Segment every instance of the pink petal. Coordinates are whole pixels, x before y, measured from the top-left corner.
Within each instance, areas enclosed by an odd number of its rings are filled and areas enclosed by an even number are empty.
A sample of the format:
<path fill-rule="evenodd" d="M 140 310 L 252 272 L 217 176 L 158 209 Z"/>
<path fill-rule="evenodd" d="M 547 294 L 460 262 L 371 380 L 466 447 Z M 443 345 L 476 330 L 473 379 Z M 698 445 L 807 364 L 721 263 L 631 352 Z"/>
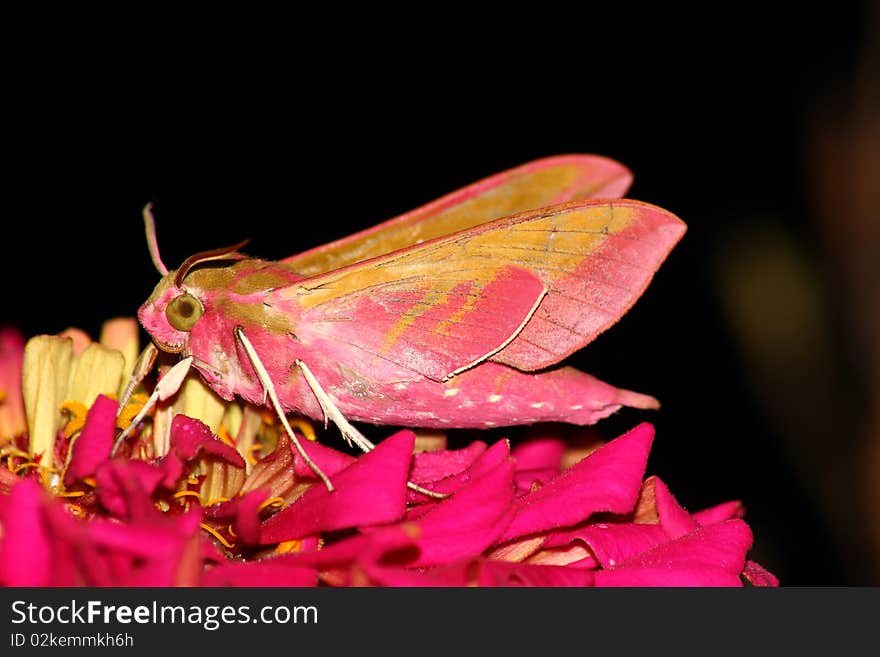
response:
<path fill-rule="evenodd" d="M 414 455 L 409 477 L 410 481 L 421 484 L 437 481 L 460 473 L 469 468 L 475 461 L 487 448 L 487 444 L 481 441 L 475 441 L 463 449 L 453 450 L 442 450 L 418 453 Z"/>
<path fill-rule="evenodd" d="M 260 531 L 260 520 L 259 516 L 261 504 L 269 497 L 269 489 L 257 489 L 249 492 L 244 495 L 236 497 L 229 501 L 203 509 L 205 517 L 218 520 L 225 519 L 233 519 L 236 533 L 244 544 L 253 545 L 258 543 Z"/>
<path fill-rule="evenodd" d="M 529 564 L 489 561 L 483 561 L 480 565 L 478 580 L 479 586 L 486 587 L 515 586 L 540 587 L 588 587 L 594 585 L 594 573 L 588 570 L 570 568 L 562 566 Z"/>
<path fill-rule="evenodd" d="M 580 542 L 588 546 L 596 559 L 603 568 L 612 568 L 632 558 L 667 542 L 668 538 L 660 526 L 625 523 L 617 524 L 599 523 L 590 525 L 570 531 L 553 534 L 544 546 L 548 548 Z"/>
<path fill-rule="evenodd" d="M 114 584 L 118 586 L 165 586 L 197 584 L 202 566 L 202 552 L 199 534 L 200 513 L 193 511 L 176 516 L 163 515 L 153 522 L 123 523 L 94 519 L 89 522 L 89 536 L 95 548 L 115 555 L 117 573 Z"/>
<path fill-rule="evenodd" d="M 510 521 L 513 496 L 513 463 L 508 459 L 489 472 L 460 489 L 452 496 L 443 500 L 417 521 L 406 523 L 400 528 L 412 537 L 418 553 L 407 554 L 401 565 L 409 567 L 420 567 L 443 564 L 478 555 L 495 543 Z M 382 540 L 382 533 L 389 531 L 380 529 L 367 535 L 374 540 Z M 396 527 L 389 530 L 397 531 Z"/>
<path fill-rule="evenodd" d="M 670 538 L 674 539 L 694 531 L 700 525 L 678 503 L 672 495 L 665 484 L 659 478 L 655 478 L 654 492 L 659 520 L 659 524 Z"/>
<path fill-rule="evenodd" d="M 741 501 L 733 500 L 710 508 L 695 512 L 692 516 L 700 525 L 707 525 L 735 518 L 739 518 L 743 517 L 745 510 Z"/>
<path fill-rule="evenodd" d="M 398 525 L 370 536 L 359 534 L 343 539 L 320 550 L 312 549 L 286 554 L 272 558 L 273 561 L 294 566 L 314 568 L 324 574 L 331 572 L 338 573 L 339 585 L 363 584 L 366 572 L 393 570 L 400 567 L 393 562 L 403 553 L 415 551 L 413 539 Z"/>
<path fill-rule="evenodd" d="M 357 459 L 354 457 L 317 442 L 306 440 L 301 440 L 301 445 L 310 458 L 328 477 L 332 477 L 337 473 L 352 465 Z M 290 442 L 290 449 L 294 457 L 294 472 L 297 477 L 319 481 L 319 479 L 311 468 L 302 458 L 295 446 Z"/>
<path fill-rule="evenodd" d="M 152 496 L 166 476 L 162 469 L 144 461 L 117 458 L 112 461 L 105 462 L 98 466 L 95 477 L 97 497 L 101 505 L 115 517 L 128 519 L 143 519 L 160 513 L 154 506 Z"/>
<path fill-rule="evenodd" d="M 563 440 L 556 438 L 536 438 L 518 445 L 512 450 L 512 454 L 517 472 L 525 470 L 542 470 L 549 469 L 559 471 L 566 446 Z"/>
<path fill-rule="evenodd" d="M 653 425 L 642 423 L 627 433 L 603 446 L 539 489 L 515 501 L 516 515 L 502 537 L 504 541 L 525 535 L 577 524 L 597 512 L 626 513 L 632 510 L 638 496 L 654 432 Z"/>
<path fill-rule="evenodd" d="M 260 543 L 274 543 L 344 528 L 392 522 L 402 517 L 406 506 L 406 483 L 414 441 L 413 432 L 398 432 L 380 443 L 374 450 L 362 456 L 354 463 L 334 476 L 332 480 L 336 490 L 331 494 L 324 485 L 314 485 L 293 503 L 262 524 L 260 534 Z"/>
<path fill-rule="evenodd" d="M 262 561 L 248 562 L 230 562 L 211 568 L 204 573 L 202 580 L 203 586 L 216 587 L 309 587 L 317 585 L 317 571 L 312 568 L 293 565 L 273 559 L 267 559 Z"/>
<path fill-rule="evenodd" d="M 777 577 L 768 571 L 759 564 L 753 561 L 748 560 L 745 565 L 742 575 L 751 585 L 758 587 L 779 587 L 779 581 Z"/>
<path fill-rule="evenodd" d="M 93 476 L 98 465 L 109 459 L 115 436 L 115 430 L 117 402 L 103 395 L 99 395 L 89 410 L 81 433 L 73 444 L 72 458 L 64 478 L 65 485 L 69 485 L 86 477 Z"/>
<path fill-rule="evenodd" d="M 52 541 L 45 523 L 43 509 L 45 492 L 35 480 L 25 479 L 16 485 L 3 509 L 2 522 L 3 533 L 0 548 L 0 582 L 5 586 L 23 587 L 48 586 L 52 584 Z"/>
<path fill-rule="evenodd" d="M 722 569 L 736 577 L 744 570 L 746 554 L 752 545 L 752 533 L 745 521 L 734 519 L 700 528 L 685 536 L 662 544 L 638 555 L 619 565 L 619 567 L 649 567 L 668 568 L 698 566 L 708 566 Z"/>
<path fill-rule="evenodd" d="M 368 565 L 364 571 L 368 576 L 371 583 L 376 586 L 397 587 L 464 587 L 470 584 L 468 574 L 472 564 L 465 562 L 435 568 L 425 569 L 416 569 L 385 567 L 373 564 Z"/>
<path fill-rule="evenodd" d="M 421 485 L 427 489 L 435 492 L 450 495 L 465 486 L 470 482 L 483 476 L 494 469 L 500 464 L 509 460 L 510 455 L 509 442 L 505 440 L 500 440 L 484 451 L 479 456 L 466 470 L 440 480 L 432 481 L 424 481 L 417 479 L 413 482 Z M 420 504 L 426 502 L 436 503 L 436 499 L 428 497 L 421 493 L 409 490 L 407 494 L 409 504 Z"/>
<path fill-rule="evenodd" d="M 734 587 L 742 585 L 738 577 L 720 568 L 709 566 L 698 566 L 683 566 L 674 568 L 654 567 L 639 567 L 596 571 L 595 576 L 595 586 L 600 587 Z"/>
<path fill-rule="evenodd" d="M 210 428 L 199 420 L 181 414 L 177 414 L 172 421 L 170 433 L 171 446 L 182 460 L 189 460 L 195 458 L 200 451 L 207 455 L 215 456 L 226 461 L 236 467 L 245 469 L 245 462 L 236 449 L 228 445 L 212 434 Z"/>
<path fill-rule="evenodd" d="M 182 539 L 198 533 L 201 513 L 195 509 L 190 512 L 173 516 L 164 513 L 157 522 L 122 523 L 100 519 L 94 519 L 89 522 L 90 534 L 96 544 L 132 556 L 151 560 L 162 559 L 174 560 Z"/>
<path fill-rule="evenodd" d="M 562 440 L 553 438 L 542 438 L 528 441 L 517 446 L 512 452 L 515 462 L 515 482 L 518 494 L 525 494 L 530 492 L 534 483 L 544 485 L 560 473 L 562 460 L 565 450 L 565 444 Z"/>

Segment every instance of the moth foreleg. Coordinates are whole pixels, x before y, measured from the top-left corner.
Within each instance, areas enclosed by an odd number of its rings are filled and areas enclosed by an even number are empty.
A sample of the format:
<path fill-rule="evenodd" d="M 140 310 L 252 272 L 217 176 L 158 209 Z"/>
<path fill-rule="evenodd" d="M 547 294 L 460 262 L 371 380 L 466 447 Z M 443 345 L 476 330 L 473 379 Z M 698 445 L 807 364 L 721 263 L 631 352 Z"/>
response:
<path fill-rule="evenodd" d="M 115 455 L 122 443 L 158 401 L 167 399 L 176 393 L 182 384 L 193 362 L 193 357 L 187 357 L 176 363 L 159 381 L 147 401 L 131 422 L 116 440 L 111 451 L 111 458 Z M 134 371 L 138 371 L 137 365 Z"/>
<path fill-rule="evenodd" d="M 121 414 L 124 408 L 127 404 L 137 385 L 141 383 L 146 376 L 151 370 L 156 360 L 158 353 L 157 347 L 151 342 L 143 350 L 136 361 L 129 379 L 120 396 L 117 411 L 117 417 Z"/>
<path fill-rule="evenodd" d="M 234 330 L 236 336 L 242 345 L 259 379 L 264 391 L 264 400 L 267 395 L 273 408 L 287 433 L 300 455 L 313 472 L 323 481 L 328 490 L 333 491 L 334 487 L 329 479 L 311 459 L 303 448 L 299 440 L 293 431 L 287 419 L 283 408 L 280 403 L 275 387 L 266 369 L 252 344 L 245 334 L 242 328 L 237 326 Z"/>

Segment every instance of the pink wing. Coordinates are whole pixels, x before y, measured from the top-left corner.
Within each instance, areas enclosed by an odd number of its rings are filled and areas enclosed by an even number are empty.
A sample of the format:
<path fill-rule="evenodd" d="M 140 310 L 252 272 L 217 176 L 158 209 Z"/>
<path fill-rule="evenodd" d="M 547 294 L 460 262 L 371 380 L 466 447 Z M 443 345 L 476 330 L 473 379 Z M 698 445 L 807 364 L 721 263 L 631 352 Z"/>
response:
<path fill-rule="evenodd" d="M 620 163 L 604 157 L 592 155 L 565 155 L 540 159 L 492 176 L 453 192 L 421 207 L 362 231 L 280 261 L 304 276 L 316 276 L 370 258 L 418 244 L 505 217 L 551 205 L 591 198 L 618 198 L 625 193 L 632 181 L 632 173 Z"/>
<path fill-rule="evenodd" d="M 679 219 L 661 208 L 630 200 L 587 200 L 549 207 L 497 220 L 335 270 L 271 292 L 264 302 L 299 318 L 295 332 L 303 340 L 345 345 L 390 361 L 438 381 L 488 358 L 528 371 L 556 364 L 618 320 L 643 292 L 658 267 L 686 229 Z"/>

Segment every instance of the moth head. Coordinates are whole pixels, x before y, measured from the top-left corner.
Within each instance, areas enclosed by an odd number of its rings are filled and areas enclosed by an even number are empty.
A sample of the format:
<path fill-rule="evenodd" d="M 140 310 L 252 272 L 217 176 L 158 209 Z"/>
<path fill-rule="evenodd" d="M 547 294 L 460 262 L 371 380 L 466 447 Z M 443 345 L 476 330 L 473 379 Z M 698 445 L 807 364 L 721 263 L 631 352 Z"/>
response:
<path fill-rule="evenodd" d="M 208 263 L 241 260 L 246 257 L 237 251 L 245 245 L 246 241 L 232 246 L 198 253 L 186 259 L 177 270 L 169 271 L 161 260 L 156 239 L 154 222 L 151 212 L 151 205 L 147 205 L 144 210 L 148 246 L 152 260 L 162 277 L 151 295 L 138 311 L 139 320 L 161 350 L 178 354 L 186 349 L 190 333 L 204 315 L 211 292 L 196 275 L 200 267 Z"/>

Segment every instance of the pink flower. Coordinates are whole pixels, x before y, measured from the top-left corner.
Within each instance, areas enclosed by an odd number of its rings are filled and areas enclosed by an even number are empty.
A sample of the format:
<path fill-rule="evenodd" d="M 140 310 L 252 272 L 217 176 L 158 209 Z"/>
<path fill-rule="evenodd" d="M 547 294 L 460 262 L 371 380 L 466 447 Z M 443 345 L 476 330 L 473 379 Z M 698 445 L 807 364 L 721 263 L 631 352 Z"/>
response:
<path fill-rule="evenodd" d="M 152 457 L 133 446 L 130 456 L 109 457 L 115 435 L 116 403 L 99 395 L 88 411 L 82 431 L 70 442 L 68 464 L 59 481 L 61 498 L 53 496 L 26 471 L 4 483 L 8 494 L 0 496 L 0 583 L 11 586 L 127 585 L 281 586 L 346 585 L 405 586 L 701 586 L 778 585 L 774 576 L 747 558 L 753 538 L 739 503 L 731 502 L 691 514 L 681 507 L 660 479 L 643 477 L 655 429 L 644 423 L 565 468 L 565 442 L 549 438 L 529 439 L 512 450 L 505 439 L 490 446 L 478 441 L 465 448 L 414 454 L 415 434 L 401 430 L 358 459 L 307 440 L 304 449 L 331 478 L 336 490 L 328 492 L 283 434 L 274 450 L 250 467 L 231 442 L 224 442 L 200 421 L 178 414 L 170 423 L 168 454 Z M 443 495 L 442 500 L 408 488 L 408 481 Z"/>

